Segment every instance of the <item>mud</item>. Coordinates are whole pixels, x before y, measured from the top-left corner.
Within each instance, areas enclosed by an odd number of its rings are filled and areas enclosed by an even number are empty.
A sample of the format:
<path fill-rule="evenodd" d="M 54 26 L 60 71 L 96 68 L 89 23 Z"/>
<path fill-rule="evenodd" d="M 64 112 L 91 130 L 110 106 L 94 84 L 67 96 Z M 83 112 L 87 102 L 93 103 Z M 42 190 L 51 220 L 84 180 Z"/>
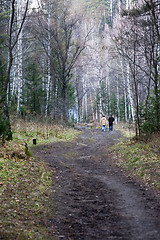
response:
<path fill-rule="evenodd" d="M 115 166 L 110 154 L 109 148 L 118 141 L 122 137 L 119 131 L 107 132 L 103 132 L 96 130 L 84 129 L 76 141 L 72 142 L 61 142 L 34 148 L 34 154 L 47 162 L 53 171 L 53 180 L 55 192 L 52 195 L 53 200 L 56 204 L 56 214 L 48 222 L 48 227 L 52 233 L 56 240 L 60 239 L 69 240 L 106 240 L 110 239 L 137 240 L 160 240 L 160 213 L 159 196 L 155 194 L 153 190 L 147 190 L 142 184 L 128 176 L 119 168 Z"/>

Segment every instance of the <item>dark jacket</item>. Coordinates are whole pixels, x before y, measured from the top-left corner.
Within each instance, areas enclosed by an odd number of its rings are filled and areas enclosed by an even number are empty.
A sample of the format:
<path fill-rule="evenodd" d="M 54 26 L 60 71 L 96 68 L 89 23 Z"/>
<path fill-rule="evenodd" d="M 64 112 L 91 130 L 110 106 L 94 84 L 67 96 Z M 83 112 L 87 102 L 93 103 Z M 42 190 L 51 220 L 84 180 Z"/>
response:
<path fill-rule="evenodd" d="M 111 116 L 108 118 L 109 124 L 109 126 L 112 126 L 115 119 L 113 119 L 115 118 Z"/>

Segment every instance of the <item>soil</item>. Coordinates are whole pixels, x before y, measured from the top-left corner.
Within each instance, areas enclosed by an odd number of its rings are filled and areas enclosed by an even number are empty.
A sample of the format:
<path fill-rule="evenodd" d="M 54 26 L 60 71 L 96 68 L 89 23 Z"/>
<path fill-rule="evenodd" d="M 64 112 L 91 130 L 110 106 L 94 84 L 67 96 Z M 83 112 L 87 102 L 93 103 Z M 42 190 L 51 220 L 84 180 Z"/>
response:
<path fill-rule="evenodd" d="M 119 168 L 115 165 L 110 153 L 110 146 L 118 142 L 121 137 L 120 131 L 105 132 L 95 129 L 83 129 L 77 140 L 73 142 L 60 142 L 48 145 L 37 147 L 34 150 L 34 154 L 47 162 L 53 171 L 54 191 L 50 199 L 56 203 L 56 214 L 48 221 L 47 226 L 54 236 L 56 240 L 60 239 L 69 240 L 106 240 L 110 239 L 137 240 L 160 240 L 160 213 L 159 196 L 152 190 L 147 189 L 142 184 L 126 174 Z"/>

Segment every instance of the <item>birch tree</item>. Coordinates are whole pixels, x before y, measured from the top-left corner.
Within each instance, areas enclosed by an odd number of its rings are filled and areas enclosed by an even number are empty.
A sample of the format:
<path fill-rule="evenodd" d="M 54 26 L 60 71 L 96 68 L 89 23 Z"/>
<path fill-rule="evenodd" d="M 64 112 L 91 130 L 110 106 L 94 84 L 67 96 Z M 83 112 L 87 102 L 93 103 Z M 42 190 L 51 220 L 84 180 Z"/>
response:
<path fill-rule="evenodd" d="M 126 11 L 125 9 L 123 15 L 126 18 L 120 21 L 123 22 L 119 32 L 119 38 L 116 38 L 116 44 L 118 48 L 119 53 L 125 61 L 127 65 L 126 70 L 128 94 L 130 101 L 130 103 L 132 118 L 135 114 L 136 131 L 136 135 L 141 134 L 142 126 L 146 125 L 147 121 L 142 120 L 141 116 L 144 110 L 145 109 L 141 110 L 141 106 L 143 106 L 148 102 L 149 96 L 151 93 L 150 88 L 153 89 L 155 99 L 155 103 L 153 107 L 153 112 L 150 116 L 154 114 L 154 119 L 152 116 L 152 122 L 158 129 L 159 127 L 159 88 L 158 72 L 159 66 L 159 29 L 158 20 L 159 6 L 157 1 L 144 1 L 141 5 L 135 6 L 127 6 Z M 129 116 L 130 114 L 130 107 L 129 109 Z M 143 91 L 141 90 L 143 85 Z M 150 110 L 151 106 L 150 104 L 149 108 Z M 150 128 L 154 128 L 151 125 Z"/>
<path fill-rule="evenodd" d="M 14 35 L 15 26 L 16 8 L 16 0 L 12 0 L 11 2 L 10 9 L 10 15 L 7 27 L 7 32 L 8 38 L 6 43 L 8 48 L 8 55 L 7 60 L 8 58 L 8 63 L 5 69 L 5 76 L 3 80 L 3 85 L 1 89 L 2 99 L 1 98 L 2 106 L 2 113 L 5 123 L 5 129 L 6 129 L 3 135 L 3 138 L 10 139 L 12 139 L 12 135 L 10 122 L 8 106 L 7 97 L 7 93 L 10 81 L 10 76 L 13 60 L 13 52 L 16 45 L 20 36 L 25 20 L 28 8 L 29 0 L 26 1 L 25 9 L 20 26 L 19 27 L 16 34 Z"/>
<path fill-rule="evenodd" d="M 48 59 L 47 64 L 47 83 L 46 87 L 47 97 L 46 102 L 45 115 L 45 119 L 47 116 L 49 101 L 50 88 L 51 80 L 51 0 L 49 0 L 48 3 L 48 12 L 47 29 L 48 36 L 47 43 L 47 58 L 48 56 L 47 61 Z"/>
<path fill-rule="evenodd" d="M 15 64 L 17 67 L 17 112 L 19 116 L 20 114 L 20 105 L 22 101 L 22 86 L 23 82 L 22 65 L 22 60 L 23 56 L 22 47 L 23 49 L 22 45 L 23 27 L 19 35 L 17 42 L 17 47 L 16 52 L 17 50 L 17 55 Z M 17 0 L 17 29 L 19 30 L 21 26 L 23 19 L 23 12 L 24 2 L 21 0 Z"/>
<path fill-rule="evenodd" d="M 41 20 L 41 26 L 46 32 L 46 36 L 50 36 L 51 39 L 50 44 L 50 48 L 51 54 L 49 57 L 48 50 L 48 45 L 41 41 L 45 51 L 47 55 L 50 60 L 52 67 L 52 74 L 56 75 L 58 82 L 59 89 L 61 89 L 62 105 L 61 109 L 63 114 L 63 119 L 66 123 L 68 116 L 67 90 L 67 87 L 72 77 L 72 71 L 75 63 L 77 59 L 85 47 L 85 43 L 87 39 L 87 36 L 81 39 L 75 39 L 74 36 L 76 30 L 79 25 L 79 15 L 77 18 L 73 13 L 72 17 L 69 11 L 69 6 L 67 3 L 63 3 L 63 1 L 56 2 L 53 1 L 51 5 L 51 28 L 46 31 L 45 26 Z M 39 39 L 44 39 L 45 36 L 40 35 Z"/>

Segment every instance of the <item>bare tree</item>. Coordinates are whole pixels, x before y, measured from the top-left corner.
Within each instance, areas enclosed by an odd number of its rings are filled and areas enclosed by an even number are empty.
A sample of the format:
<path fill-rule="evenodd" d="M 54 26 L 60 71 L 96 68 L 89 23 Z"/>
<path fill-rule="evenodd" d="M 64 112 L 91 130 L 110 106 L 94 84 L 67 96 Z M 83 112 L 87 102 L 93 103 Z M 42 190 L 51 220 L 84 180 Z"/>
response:
<path fill-rule="evenodd" d="M 143 119 L 141 118 L 142 112 L 142 106 L 147 105 L 149 97 L 152 93 L 151 89 L 153 90 L 155 97 L 155 107 L 156 109 L 155 116 L 157 123 L 157 128 L 159 125 L 159 79 L 158 81 L 159 72 L 159 19 L 158 15 L 159 9 L 157 1 L 150 1 L 145 1 L 139 5 L 123 11 L 124 18 L 120 19 L 121 25 L 119 25 L 119 32 L 115 40 L 116 48 L 118 52 L 121 56 L 121 62 L 125 62 L 127 67 L 125 71 L 125 69 L 121 63 L 123 72 L 122 71 L 123 80 L 125 76 L 127 76 L 128 88 L 128 93 L 131 105 L 131 110 L 134 106 L 136 121 L 136 135 L 140 134 L 141 130 L 141 126 Z"/>
<path fill-rule="evenodd" d="M 6 43 L 8 51 L 8 63 L 6 69 L 5 80 L 4 78 L 2 89 L 1 89 L 3 97 L 2 99 L 3 111 L 3 115 L 7 125 L 6 126 L 6 132 L 8 136 L 7 137 L 8 139 L 12 139 L 12 135 L 10 122 L 8 106 L 7 97 L 7 92 L 9 85 L 10 81 L 10 77 L 13 60 L 13 52 L 16 45 L 20 36 L 25 20 L 27 13 L 28 8 L 29 0 L 26 0 L 26 3 L 24 13 L 22 17 L 22 20 L 18 27 L 16 35 L 15 33 L 16 25 L 15 27 L 16 19 L 16 4 L 17 4 L 16 0 L 12 0 L 10 3 L 10 17 L 8 23 L 8 28 L 7 30 L 8 38 Z"/>
<path fill-rule="evenodd" d="M 37 28 L 37 32 L 39 36 L 39 39 L 43 46 L 44 50 L 46 54 L 50 60 L 51 64 L 51 71 L 52 76 L 55 76 L 58 81 L 59 89 L 61 89 L 62 105 L 63 120 L 66 121 L 68 117 L 67 89 L 68 84 L 72 77 L 72 71 L 75 64 L 79 56 L 84 49 L 87 39 L 87 35 L 78 39 L 78 29 L 80 26 L 80 20 L 79 16 L 71 15 L 69 11 L 69 5 L 66 3 L 54 1 L 50 4 L 50 8 L 51 12 L 50 17 L 50 28 L 47 27 L 47 21 L 45 20 L 45 16 L 39 19 L 39 27 Z M 50 56 L 48 53 L 48 35 L 50 39 Z M 50 2 L 45 2 L 45 6 Z"/>

